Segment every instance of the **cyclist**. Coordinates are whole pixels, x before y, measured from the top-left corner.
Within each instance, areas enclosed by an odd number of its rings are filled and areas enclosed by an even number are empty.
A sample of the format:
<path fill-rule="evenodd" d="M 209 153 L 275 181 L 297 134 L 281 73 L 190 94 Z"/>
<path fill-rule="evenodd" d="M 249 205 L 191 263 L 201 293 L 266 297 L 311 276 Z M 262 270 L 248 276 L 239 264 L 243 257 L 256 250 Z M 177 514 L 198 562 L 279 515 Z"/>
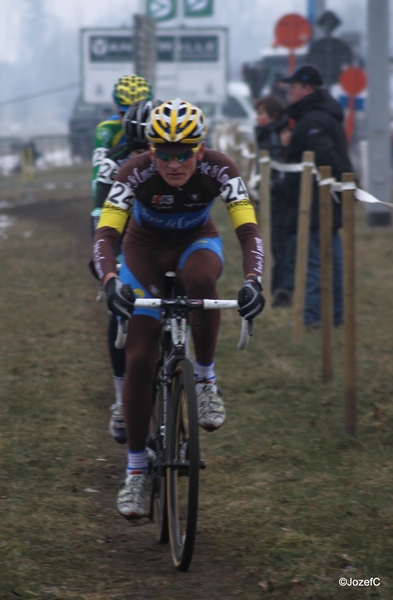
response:
<path fill-rule="evenodd" d="M 134 308 L 134 297 L 163 297 L 164 275 L 167 270 L 174 271 L 189 297 L 217 298 L 216 282 L 223 268 L 222 242 L 209 213 L 216 197 L 220 195 L 226 205 L 242 249 L 245 279 L 238 295 L 239 313 L 247 319 L 252 319 L 263 310 L 264 302 L 262 294 L 263 245 L 256 223 L 255 213 L 244 184 L 234 163 L 221 153 L 205 149 L 204 140 L 207 130 L 205 117 L 199 108 L 179 98 L 163 103 L 152 111 L 146 129 L 146 136 L 150 143 L 150 152 L 131 159 L 120 170 L 103 209 L 95 236 L 93 253 L 96 270 L 105 287 L 108 306 L 111 311 L 130 320 L 126 346 L 126 374 L 123 392 L 123 404 L 127 431 L 128 451 L 126 478 L 118 496 L 117 506 L 120 513 L 128 519 L 141 518 L 145 513 L 145 484 L 148 464 L 145 445 L 152 406 L 152 387 L 160 326 L 160 310 Z M 197 317 L 190 317 L 196 358 L 195 369 L 199 424 L 209 431 L 217 429 L 225 421 L 225 407 L 215 383 L 214 356 L 220 320 L 219 311 L 205 311 L 202 322 Z M 132 206 L 134 215 L 129 222 L 123 243 L 124 262 L 118 278 L 116 271 L 116 248 L 128 218 L 128 211 Z M 122 283 L 128 283 L 133 290 L 133 298 L 125 298 L 122 292 Z"/>
<path fill-rule="evenodd" d="M 92 157 L 93 170 L 92 175 L 92 186 L 93 208 L 96 208 L 96 183 L 99 170 L 108 150 L 119 144 L 127 141 L 123 134 L 122 125 L 122 120 L 130 105 L 140 100 L 144 99 L 148 100 L 152 98 L 152 90 L 148 81 L 144 78 L 133 74 L 128 76 L 121 77 L 114 86 L 113 93 L 113 99 L 117 109 L 117 114 L 98 124 L 95 130 L 93 154 Z M 95 213 L 93 209 L 93 218 Z M 99 210 L 97 214 L 99 217 Z"/>
<path fill-rule="evenodd" d="M 131 105 L 127 111 L 122 121 L 122 130 L 127 142 L 119 145 L 109 150 L 100 167 L 97 178 L 96 201 L 96 206 L 100 211 L 110 191 L 120 167 L 131 158 L 147 151 L 148 143 L 145 134 L 146 122 L 153 108 L 162 102 L 158 100 L 154 101 L 144 99 Z M 111 407 L 111 416 L 109 426 L 109 430 L 113 438 L 119 443 L 126 443 L 126 434 L 122 403 L 122 391 L 124 382 L 125 364 L 125 354 L 124 349 L 116 349 L 115 344 L 117 329 L 116 315 L 112 314 L 109 321 L 108 342 L 115 392 L 115 402 Z M 98 220 L 98 215 L 94 219 L 96 227 Z"/>

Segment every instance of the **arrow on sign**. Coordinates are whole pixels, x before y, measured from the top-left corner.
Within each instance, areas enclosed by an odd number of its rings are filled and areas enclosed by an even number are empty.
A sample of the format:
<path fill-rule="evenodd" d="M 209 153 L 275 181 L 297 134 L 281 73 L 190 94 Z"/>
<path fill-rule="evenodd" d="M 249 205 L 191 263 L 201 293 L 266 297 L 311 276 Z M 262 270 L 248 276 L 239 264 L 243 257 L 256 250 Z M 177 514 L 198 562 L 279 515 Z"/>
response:
<path fill-rule="evenodd" d="M 156 20 L 163 20 L 170 19 L 174 17 L 176 12 L 176 0 L 149 0 L 147 7 L 147 12 L 149 16 Z"/>
<path fill-rule="evenodd" d="M 213 0 L 184 0 L 185 17 L 211 16 L 213 13 Z"/>
<path fill-rule="evenodd" d="M 209 2 L 209 0 L 186 0 L 187 2 L 188 7 L 190 11 L 196 12 L 205 10 L 208 6 Z"/>

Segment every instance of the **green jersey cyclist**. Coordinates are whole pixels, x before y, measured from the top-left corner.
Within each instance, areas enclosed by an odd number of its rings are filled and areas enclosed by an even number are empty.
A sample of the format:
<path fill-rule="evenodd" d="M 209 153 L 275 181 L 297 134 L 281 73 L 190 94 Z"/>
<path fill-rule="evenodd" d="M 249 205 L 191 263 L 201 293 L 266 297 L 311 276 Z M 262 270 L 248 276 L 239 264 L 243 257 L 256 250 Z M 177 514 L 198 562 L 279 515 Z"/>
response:
<path fill-rule="evenodd" d="M 174 270 L 188 297 L 214 299 L 218 297 L 216 283 L 223 269 L 222 241 L 210 215 L 215 198 L 220 196 L 226 205 L 241 247 L 243 259 L 244 281 L 238 295 L 239 313 L 247 319 L 252 319 L 263 310 L 264 300 L 260 290 L 263 266 L 263 244 L 256 222 L 255 213 L 243 181 L 234 163 L 224 154 L 204 148 L 204 140 L 207 130 L 205 117 L 199 108 L 177 98 L 163 103 L 152 111 L 146 129 L 146 136 L 150 143 L 150 152 L 131 159 L 120 169 L 103 208 L 94 239 L 93 258 L 97 272 L 105 288 L 108 306 L 111 311 L 130 320 L 126 345 L 126 372 L 123 390 L 123 406 L 127 433 L 128 455 L 126 478 L 118 496 L 117 504 L 119 512 L 128 519 L 141 518 L 145 513 L 145 485 L 148 466 L 145 446 L 152 407 L 152 380 L 154 375 L 160 327 L 160 310 L 135 308 L 132 300 L 122 295 L 122 283 L 128 283 L 137 297 L 163 297 L 165 272 Z M 222 396 L 217 391 L 214 364 L 214 356 L 220 321 L 220 311 L 204 311 L 202 322 L 196 317 L 191 315 L 191 327 L 196 358 L 195 369 L 199 424 L 210 432 L 219 428 L 226 418 Z M 116 249 L 128 219 L 130 209 L 134 209 L 123 240 L 124 260 L 118 277 L 116 270 Z"/>
<path fill-rule="evenodd" d="M 127 142 L 110 149 L 100 167 L 97 179 L 97 185 L 96 202 L 97 208 L 101 209 L 109 193 L 119 169 L 131 158 L 148 151 L 148 144 L 145 134 L 146 122 L 153 108 L 162 103 L 158 100 L 154 101 L 144 99 L 131 105 L 127 111 L 122 121 L 122 129 Z M 125 367 L 125 349 L 116 349 L 115 344 L 117 332 L 117 324 L 116 315 L 112 314 L 109 321 L 108 336 L 108 345 L 115 391 L 115 401 L 111 406 L 111 416 L 109 424 L 109 432 L 118 443 L 126 443 L 126 434 L 122 403 L 122 392 L 124 383 Z"/>
<path fill-rule="evenodd" d="M 128 75 L 120 78 L 114 86 L 113 93 L 113 99 L 118 113 L 98 124 L 95 130 L 92 160 L 93 169 L 92 174 L 92 187 L 93 209 L 97 208 L 96 199 L 96 192 L 97 178 L 100 167 L 106 156 L 108 150 L 118 145 L 127 141 L 124 135 L 122 127 L 122 121 L 127 110 L 134 103 L 143 99 L 150 100 L 152 97 L 152 90 L 150 84 L 145 78 L 134 75 Z M 93 217 L 100 214 L 100 210 L 96 211 L 93 210 Z"/>

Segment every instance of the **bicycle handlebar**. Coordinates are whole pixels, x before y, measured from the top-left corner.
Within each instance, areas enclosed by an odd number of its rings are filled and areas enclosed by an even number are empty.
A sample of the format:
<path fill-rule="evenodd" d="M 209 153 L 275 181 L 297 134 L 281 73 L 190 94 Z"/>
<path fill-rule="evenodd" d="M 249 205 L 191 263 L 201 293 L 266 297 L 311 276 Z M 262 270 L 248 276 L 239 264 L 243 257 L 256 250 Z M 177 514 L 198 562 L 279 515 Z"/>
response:
<path fill-rule="evenodd" d="M 165 306 L 212 309 L 238 308 L 238 302 L 234 300 L 208 299 L 193 299 L 183 298 L 171 299 L 137 298 L 134 304 L 136 308 L 161 308 Z M 242 321 L 240 337 L 236 348 L 243 351 L 246 347 L 250 337 L 253 333 L 253 320 L 248 321 L 243 318 Z M 123 319 L 119 319 L 115 347 L 119 349 L 123 348 L 125 344 L 127 333 L 127 321 Z"/>

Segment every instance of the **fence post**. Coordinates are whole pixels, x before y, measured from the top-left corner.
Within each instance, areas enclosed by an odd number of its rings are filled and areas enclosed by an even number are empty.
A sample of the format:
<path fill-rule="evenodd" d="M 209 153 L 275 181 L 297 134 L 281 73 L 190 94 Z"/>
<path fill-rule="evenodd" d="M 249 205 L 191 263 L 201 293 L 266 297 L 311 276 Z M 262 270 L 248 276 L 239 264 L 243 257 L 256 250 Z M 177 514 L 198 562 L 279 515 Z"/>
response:
<path fill-rule="evenodd" d="M 304 309 L 307 272 L 310 222 L 310 215 L 312 195 L 314 153 L 307 151 L 302 153 L 302 162 L 307 164 L 303 168 L 301 179 L 297 234 L 296 249 L 295 283 L 294 292 L 294 316 L 293 343 L 299 343 L 302 341 L 304 332 Z"/>
<path fill-rule="evenodd" d="M 356 333 L 355 310 L 355 235 L 354 212 L 354 190 L 343 190 L 342 195 L 343 229 L 343 269 L 344 311 L 344 384 L 345 406 L 345 429 L 346 433 L 354 437 L 356 436 Z M 342 183 L 355 181 L 354 174 L 345 172 L 342 176 Z"/>
<path fill-rule="evenodd" d="M 266 302 L 265 310 L 270 310 L 272 297 L 271 291 L 272 275 L 271 235 L 271 209 L 270 186 L 270 175 L 271 171 L 270 156 L 268 150 L 263 150 L 259 152 L 259 166 L 260 178 L 259 192 L 260 196 L 259 209 L 259 223 L 264 246 L 264 295 Z"/>
<path fill-rule="evenodd" d="M 332 293 L 333 283 L 332 242 L 332 201 L 330 193 L 330 183 L 320 186 L 319 199 L 320 199 L 319 208 L 320 249 L 321 293 L 322 342 L 322 379 L 326 383 L 333 379 L 332 342 L 333 318 L 333 297 Z M 320 170 L 321 181 L 331 177 L 331 166 L 322 166 Z"/>

